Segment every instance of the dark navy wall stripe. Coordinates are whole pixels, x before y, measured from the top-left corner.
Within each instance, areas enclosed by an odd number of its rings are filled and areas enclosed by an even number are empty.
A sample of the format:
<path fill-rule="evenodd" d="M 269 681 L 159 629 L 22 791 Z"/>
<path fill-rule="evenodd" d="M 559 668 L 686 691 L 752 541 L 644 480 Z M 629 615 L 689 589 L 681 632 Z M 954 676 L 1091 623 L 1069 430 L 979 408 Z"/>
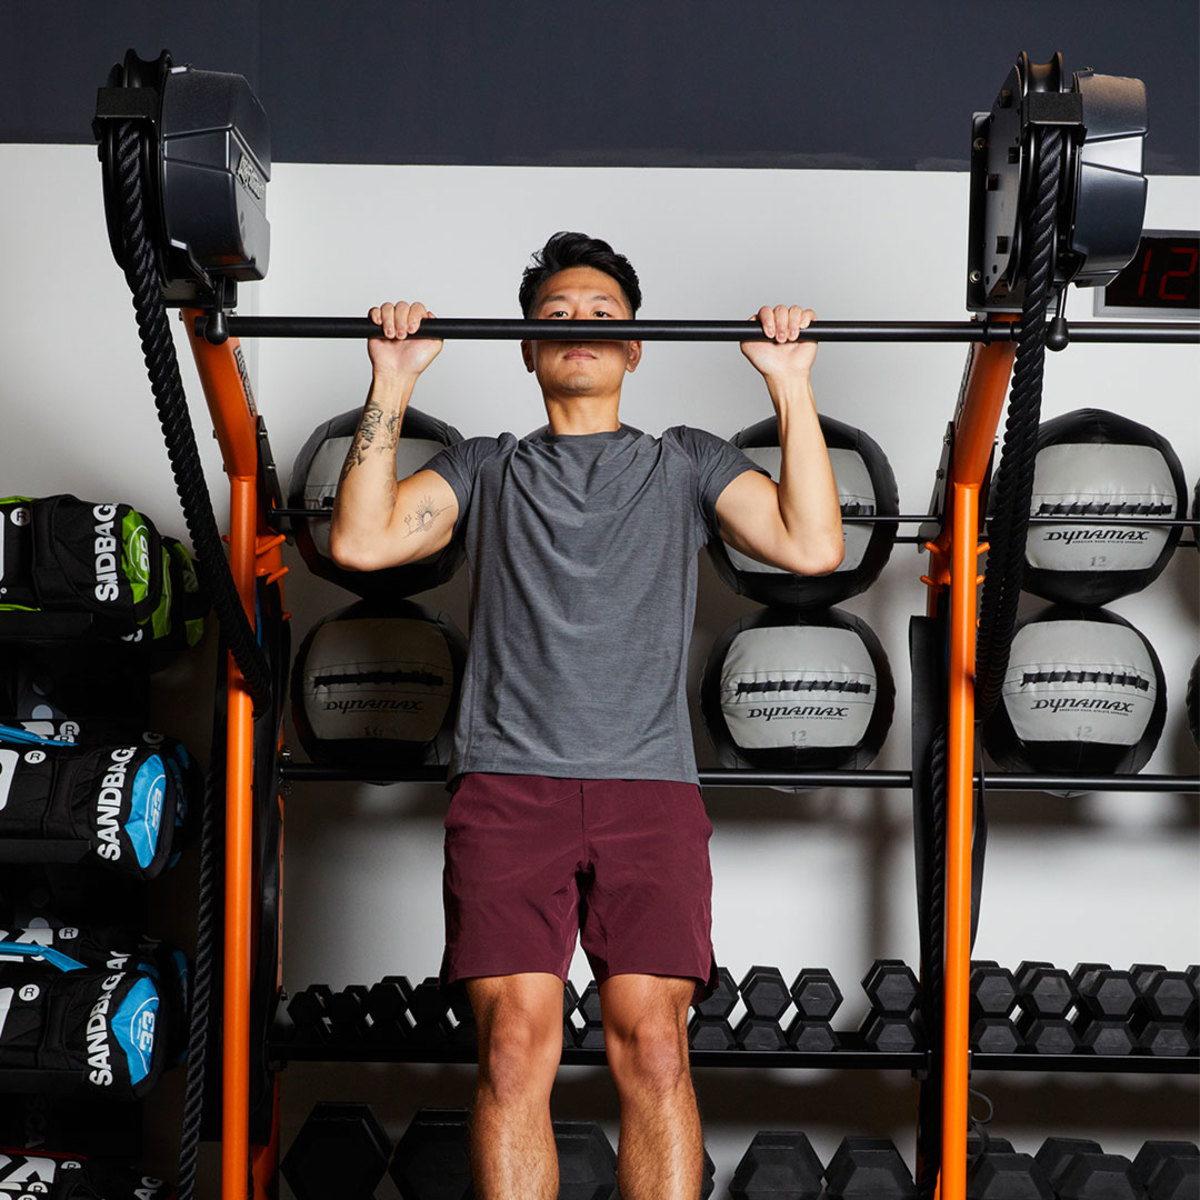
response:
<path fill-rule="evenodd" d="M 420 0 L 213 0 L 193 6 L 143 0 L 58 0 L 54 5 L 6 3 L 0 44 L 0 142 L 88 142 L 95 89 L 130 45 L 147 58 L 168 47 L 177 61 L 245 74 L 272 120 L 274 160 L 359 163 L 966 169 L 971 112 L 988 108 L 1020 50 L 1041 61 L 1062 50 L 1068 68 L 1142 77 L 1148 86 L 1151 130 L 1146 146 L 1149 173 L 1200 174 L 1197 80 L 1200 67 L 1200 11 L 1193 0 L 1006 0 L 989 5 L 938 0 L 829 0 L 823 6 L 798 0 L 619 0 L 584 4 L 574 0 L 461 0 L 453 5 Z"/>

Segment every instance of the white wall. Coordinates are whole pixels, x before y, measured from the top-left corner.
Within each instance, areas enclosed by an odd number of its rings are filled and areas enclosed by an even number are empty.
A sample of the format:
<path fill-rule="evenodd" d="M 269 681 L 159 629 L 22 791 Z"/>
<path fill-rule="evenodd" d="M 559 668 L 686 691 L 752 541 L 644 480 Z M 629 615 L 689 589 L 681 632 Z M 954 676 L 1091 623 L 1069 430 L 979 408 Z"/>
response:
<path fill-rule="evenodd" d="M 277 164 L 269 191 L 273 254 L 267 281 L 243 287 L 242 312 L 357 315 L 382 298 L 423 298 L 439 316 L 512 316 L 518 279 L 529 254 L 555 229 L 574 228 L 605 237 L 634 260 L 644 282 L 644 318 L 745 318 L 762 302 L 806 302 L 828 319 L 963 320 L 967 175 L 936 173 L 357 167 Z M 185 534 L 140 359 L 127 292 L 107 249 L 96 157 L 85 147 L 0 146 L 7 265 L 0 386 L 0 493 L 110 495 L 143 506 L 166 533 Z M 917 958 L 909 797 L 901 792 L 766 792 L 713 790 L 716 952 L 737 976 L 753 963 L 829 966 L 843 986 L 847 1027 L 866 1009 L 856 984 L 874 956 Z M 1156 961 L 1179 967 L 1200 958 L 1196 799 L 1111 793 L 1076 799 L 994 796 L 983 914 L 975 954 L 1013 965 L 1022 959 Z M 435 974 L 440 956 L 441 788 L 296 786 L 288 800 L 284 985 L 368 983 L 386 973 Z M 966 354 L 962 346 L 828 344 L 820 350 L 815 383 L 821 409 L 864 429 L 884 447 L 898 478 L 902 513 L 924 512 Z M 719 1181 L 726 1179 L 756 1127 L 806 1127 L 823 1154 L 846 1132 L 891 1133 L 910 1157 L 915 1093 L 907 1077 L 877 1073 L 703 1072 L 697 1078 Z M 1032 1150 L 1047 1132 L 1085 1132 L 1117 1151 L 1155 1135 L 1194 1136 L 1196 1088 L 1176 1078 L 989 1077 L 976 1080 L 998 1104 L 994 1129 Z M 1077 346 L 1047 362 L 1044 414 L 1107 406 L 1151 425 L 1173 442 L 1191 485 L 1200 474 L 1199 357 L 1193 347 Z M 733 346 L 651 344 L 626 390 L 624 420 L 653 433 L 685 421 L 728 436 L 772 411 L 759 379 Z M 361 403 L 369 379 L 365 352 L 357 343 L 265 341 L 245 347 L 283 478 L 308 432 L 331 415 Z M 415 403 L 470 434 L 531 430 L 543 420 L 538 395 L 510 343 L 450 343 L 422 381 Z M 1197 752 L 1184 727 L 1182 699 L 1196 649 L 1197 551 L 1182 549 L 1151 589 L 1111 605 L 1146 633 L 1165 664 L 1169 703 L 1167 727 L 1147 772 L 1194 772 Z M 450 1068 L 291 1067 L 284 1075 L 284 1146 L 314 1098 L 368 1098 L 396 1135 L 420 1103 L 466 1104 L 470 1073 Z M 882 638 L 898 682 L 897 716 L 877 767 L 907 767 L 907 619 L 923 609 L 925 556 L 901 544 L 877 585 L 845 606 L 864 617 Z M 717 633 L 754 606 L 727 592 L 703 559 L 692 681 Z M 312 622 L 354 597 L 309 576 L 292 550 L 287 600 L 297 643 Z M 1151 181 L 1147 227 L 1197 228 L 1200 180 L 1161 176 Z M 614 1118 L 612 1091 L 594 1072 L 563 1070 L 557 1108 L 563 1114 Z M 184 376 L 219 516 L 226 512 L 219 463 L 193 370 L 185 360 Z M 207 740 L 207 718 L 187 718 L 178 696 L 164 696 L 164 716 L 195 741 Z M 462 579 L 423 597 L 467 624 Z M 1092 293 L 1075 293 L 1067 316 L 1089 319 Z M 697 724 L 701 765 L 716 762 Z M 209 700 L 201 687 L 189 701 L 201 713 Z M 572 978 L 582 988 L 587 964 L 577 958 Z"/>

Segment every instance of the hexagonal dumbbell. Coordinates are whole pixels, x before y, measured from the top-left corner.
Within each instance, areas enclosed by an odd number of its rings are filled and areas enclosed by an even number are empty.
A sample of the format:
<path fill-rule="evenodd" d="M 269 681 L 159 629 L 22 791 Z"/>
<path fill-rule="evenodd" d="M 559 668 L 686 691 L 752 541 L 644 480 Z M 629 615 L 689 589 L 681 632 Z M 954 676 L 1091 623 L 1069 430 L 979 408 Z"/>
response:
<path fill-rule="evenodd" d="M 831 1020 L 843 1001 L 843 996 L 831 973 L 826 968 L 806 968 L 798 973 L 790 988 L 791 995 L 797 1011 L 786 1032 L 787 1043 L 792 1049 L 802 1052 L 824 1053 L 836 1050 L 841 1042 L 831 1025 Z"/>
<path fill-rule="evenodd" d="M 970 974 L 970 1046 L 983 1053 L 1011 1054 L 1018 1050 L 1022 1041 L 1011 1016 L 1016 1004 L 1017 988 L 1013 973 L 991 961 L 972 963 Z"/>
<path fill-rule="evenodd" d="M 1032 1155 L 1015 1152 L 1011 1147 L 999 1148 L 990 1145 L 987 1150 L 969 1161 L 966 1192 L 967 1200 L 1054 1200 L 1055 1194 L 1045 1173 Z"/>
<path fill-rule="evenodd" d="M 730 1050 L 736 1047 L 733 1030 L 728 1018 L 738 1003 L 738 989 L 736 981 L 728 968 L 722 967 L 718 973 L 718 982 L 712 994 L 693 1006 L 693 1014 L 688 1024 L 689 1044 L 693 1050 Z"/>
<path fill-rule="evenodd" d="M 406 976 L 388 975 L 370 987 L 367 994 L 366 1006 L 371 1018 L 372 1040 L 385 1044 L 401 1044 L 410 1039 L 413 1027 L 407 1010 L 412 991 L 412 985 Z"/>
<path fill-rule="evenodd" d="M 391 1142 L 368 1105 L 357 1103 L 321 1102 L 316 1104 L 302 1126 L 281 1164 L 281 1171 L 298 1200 L 323 1200 L 334 1195 L 351 1200 L 370 1200 L 385 1171 L 392 1149 Z"/>
<path fill-rule="evenodd" d="M 559 1200 L 609 1200 L 617 1186 L 616 1153 L 600 1125 L 594 1121 L 570 1120 L 555 1120 L 552 1125 L 559 1162 Z"/>
<path fill-rule="evenodd" d="M 842 1139 L 828 1163 L 825 1173 L 827 1195 L 842 1200 L 870 1197 L 882 1200 L 909 1200 L 916 1195 L 916 1187 L 906 1163 L 890 1139 L 860 1136 L 847 1136 Z"/>
<path fill-rule="evenodd" d="M 1144 1143 L 1133 1161 L 1134 1173 L 1145 1189 L 1149 1200 L 1193 1200 L 1200 1192 L 1200 1148 L 1194 1143 L 1183 1141 L 1153 1140 Z"/>
<path fill-rule="evenodd" d="M 1131 1021 L 1131 1034 L 1140 1049 L 1153 1056 L 1189 1054 L 1196 1049 L 1197 1033 L 1198 1002 L 1196 981 L 1185 971 L 1176 971 L 1152 964 L 1134 964 L 1130 971 L 1138 997 L 1135 1013 Z"/>
<path fill-rule="evenodd" d="M 739 1048 L 749 1050 L 782 1050 L 787 1048 L 787 1042 L 779 1021 L 792 1002 L 791 993 L 780 971 L 775 967 L 756 965 L 751 967 L 739 984 L 739 993 L 746 1011 L 734 1030 L 735 1041 Z"/>
<path fill-rule="evenodd" d="M 1134 1172 L 1132 1162 L 1124 1156 L 1104 1153 L 1098 1142 L 1088 1139 L 1053 1137 L 1046 1139 L 1035 1157 L 1047 1174 L 1059 1200 L 1144 1200 L 1144 1192 Z"/>
<path fill-rule="evenodd" d="M 1028 961 L 1020 964 L 1015 975 L 1017 987 L 1019 1014 L 1016 1023 L 1024 1051 L 1046 1054 L 1071 1054 L 1079 1049 L 1079 1036 L 1068 1015 L 1075 1006 L 1075 984 L 1066 970 L 1045 962 Z"/>
<path fill-rule="evenodd" d="M 593 979 L 588 982 L 580 996 L 575 1011 L 577 1023 L 576 1034 L 576 1044 L 582 1049 L 604 1049 L 604 1036 L 598 983 Z"/>
<path fill-rule="evenodd" d="M 756 1134 L 735 1169 L 729 1190 L 730 1200 L 779 1200 L 784 1197 L 794 1200 L 818 1200 L 822 1187 L 823 1167 L 806 1134 L 796 1131 L 764 1131 Z"/>
<path fill-rule="evenodd" d="M 915 974 L 901 959 L 881 959 L 874 962 L 861 982 L 871 1006 L 859 1030 L 868 1048 L 888 1053 L 905 1053 L 917 1050 L 921 1044 L 918 1006 L 920 990 Z"/>
<path fill-rule="evenodd" d="M 469 1111 L 465 1109 L 422 1108 L 415 1114 L 396 1146 L 387 1170 L 401 1195 L 407 1200 L 418 1200 L 422 1197 L 436 1197 L 440 1200 L 466 1200 L 473 1193 L 470 1158 Z"/>

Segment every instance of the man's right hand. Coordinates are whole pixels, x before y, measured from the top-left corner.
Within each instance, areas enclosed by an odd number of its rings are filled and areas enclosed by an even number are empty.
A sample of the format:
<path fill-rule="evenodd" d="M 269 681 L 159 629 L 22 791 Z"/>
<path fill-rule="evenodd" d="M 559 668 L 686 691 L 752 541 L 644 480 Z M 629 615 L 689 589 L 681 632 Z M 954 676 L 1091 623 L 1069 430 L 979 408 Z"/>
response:
<path fill-rule="evenodd" d="M 388 302 L 370 309 L 369 318 L 383 329 L 383 336 L 368 338 L 368 352 L 375 375 L 416 378 L 439 354 L 443 344 L 440 339 L 426 338 L 409 338 L 410 334 L 417 332 L 423 319 L 434 316 L 419 302 Z"/>

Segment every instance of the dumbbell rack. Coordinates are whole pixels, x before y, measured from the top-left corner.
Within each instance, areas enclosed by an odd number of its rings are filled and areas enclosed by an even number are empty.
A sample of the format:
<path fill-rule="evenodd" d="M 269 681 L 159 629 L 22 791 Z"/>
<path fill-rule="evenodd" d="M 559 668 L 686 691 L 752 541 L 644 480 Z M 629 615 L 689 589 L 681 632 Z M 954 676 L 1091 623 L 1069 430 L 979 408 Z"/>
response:
<path fill-rule="evenodd" d="M 852 1050 L 820 1054 L 736 1050 L 696 1052 L 692 1062 L 704 1067 L 895 1068 L 926 1075 L 935 1061 L 942 1112 L 941 1200 L 961 1200 L 965 1194 L 968 1077 L 973 1063 L 968 1039 L 974 731 L 973 684 L 981 496 L 1012 369 L 1014 348 L 1004 319 L 972 341 L 969 364 L 939 475 L 943 485 L 937 535 L 926 543 L 930 553 L 927 612 L 941 630 L 950 655 L 944 679 L 949 736 L 944 1025 L 940 1052 L 894 1055 Z M 247 1195 L 246 1162 L 251 1163 L 254 1192 L 278 1167 L 278 1117 L 268 1137 L 250 1142 L 251 996 L 273 981 L 278 999 L 279 962 L 252 962 L 251 930 L 278 918 L 278 913 L 255 914 L 251 897 L 255 818 L 253 712 L 244 682 L 231 659 L 227 691 L 226 851 L 222 1111 L 223 1200 L 242 1200 Z M 214 346 L 196 332 L 201 310 L 187 309 L 183 316 L 231 483 L 231 564 L 248 618 L 254 622 L 256 579 L 278 581 L 283 573 L 271 499 L 274 481 L 264 430 L 249 387 L 236 337 Z M 1059 1055 L 975 1055 L 977 1069 L 1030 1070 L 1196 1072 L 1196 1059 Z M 905 772 L 786 773 L 704 772 L 704 786 L 912 787 L 913 775 Z M 267 1044 L 254 1053 L 255 1063 L 266 1057 L 269 1074 L 285 1060 L 319 1061 L 331 1056 L 328 1047 L 289 1043 L 268 1025 L 256 1031 Z M 352 1061 L 474 1061 L 469 1049 L 440 1047 L 435 1058 L 416 1048 L 339 1050 L 336 1058 Z M 277 782 L 294 783 L 356 778 L 352 771 L 285 762 L 273 771 Z M 1119 785 L 1145 790 L 1200 791 L 1197 780 L 1138 776 Z M 989 789 L 1059 787 L 1073 781 L 1028 776 L 988 776 Z M 604 1061 L 603 1051 L 566 1048 L 563 1063 L 593 1066 Z M 428 783 L 444 777 L 439 771 L 416 770 L 392 778 Z M 1075 786 L 1112 788 L 1117 780 L 1080 779 Z M 259 807 L 277 802 L 259 795 Z"/>

